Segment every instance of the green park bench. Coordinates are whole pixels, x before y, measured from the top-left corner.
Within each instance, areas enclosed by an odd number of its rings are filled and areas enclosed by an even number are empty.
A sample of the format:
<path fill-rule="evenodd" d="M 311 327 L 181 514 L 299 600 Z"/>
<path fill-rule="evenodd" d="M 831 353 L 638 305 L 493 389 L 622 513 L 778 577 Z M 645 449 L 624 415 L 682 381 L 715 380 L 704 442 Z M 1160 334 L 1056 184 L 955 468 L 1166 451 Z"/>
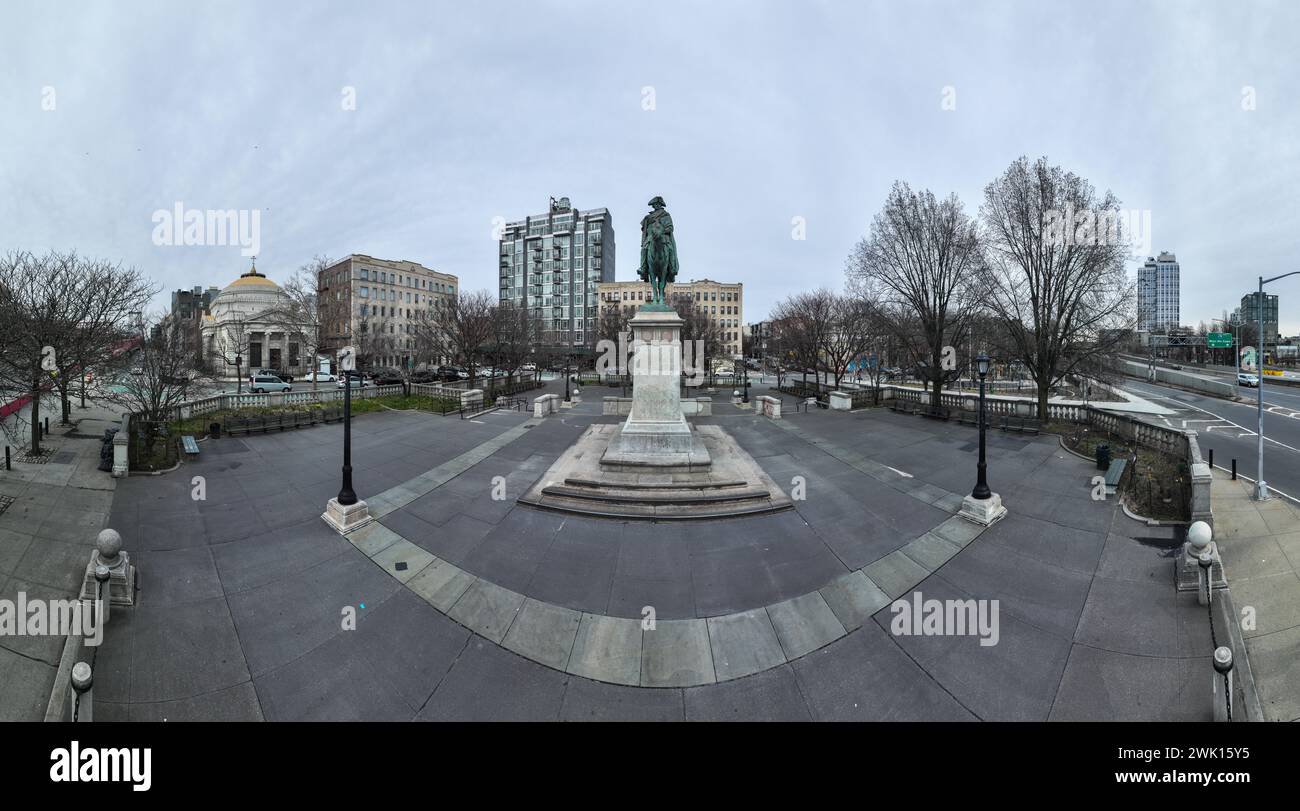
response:
<path fill-rule="evenodd" d="M 978 412 L 966 410 L 958 410 L 956 415 L 956 419 L 959 424 L 977 426 L 979 417 Z"/>
<path fill-rule="evenodd" d="M 188 455 L 198 455 L 200 450 L 196 440 L 192 435 L 182 435 L 182 441 L 184 452 Z"/>
<path fill-rule="evenodd" d="M 946 421 L 950 419 L 952 411 L 950 407 L 939 405 L 931 405 L 920 412 L 925 416 L 933 419 L 937 419 Z"/>
<path fill-rule="evenodd" d="M 1107 494 L 1112 495 L 1116 493 L 1119 483 L 1123 476 L 1127 463 L 1127 459 L 1112 459 L 1104 476 L 1104 482 Z"/>
<path fill-rule="evenodd" d="M 1006 431 L 1036 435 L 1041 431 L 1041 423 L 1037 418 L 1023 417 L 1018 417 L 1009 415 L 1003 417 L 1001 425 L 1002 430 Z"/>

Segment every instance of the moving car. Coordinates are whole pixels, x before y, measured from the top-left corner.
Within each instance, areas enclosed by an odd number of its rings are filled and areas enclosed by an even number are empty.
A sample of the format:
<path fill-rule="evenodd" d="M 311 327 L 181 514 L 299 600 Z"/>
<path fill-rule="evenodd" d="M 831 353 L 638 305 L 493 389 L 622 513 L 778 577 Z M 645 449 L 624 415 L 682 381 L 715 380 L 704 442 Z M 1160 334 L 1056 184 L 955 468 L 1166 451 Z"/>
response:
<path fill-rule="evenodd" d="M 250 376 L 249 382 L 250 390 L 254 393 L 283 392 L 287 392 L 292 390 L 291 386 L 275 375 L 265 374 L 255 374 Z"/>
<path fill-rule="evenodd" d="M 1237 375 L 1237 381 L 1239 386 L 1255 387 L 1259 387 L 1259 379 L 1256 374 L 1239 372 Z"/>
<path fill-rule="evenodd" d="M 374 385 L 371 380 L 356 376 L 352 376 L 350 379 L 352 388 L 366 388 Z M 342 379 L 337 382 L 337 388 L 341 389 L 345 388 L 345 383 Z"/>
<path fill-rule="evenodd" d="M 332 374 L 321 372 L 316 372 L 312 373 L 308 373 L 304 379 L 308 382 L 335 382 L 338 378 Z"/>

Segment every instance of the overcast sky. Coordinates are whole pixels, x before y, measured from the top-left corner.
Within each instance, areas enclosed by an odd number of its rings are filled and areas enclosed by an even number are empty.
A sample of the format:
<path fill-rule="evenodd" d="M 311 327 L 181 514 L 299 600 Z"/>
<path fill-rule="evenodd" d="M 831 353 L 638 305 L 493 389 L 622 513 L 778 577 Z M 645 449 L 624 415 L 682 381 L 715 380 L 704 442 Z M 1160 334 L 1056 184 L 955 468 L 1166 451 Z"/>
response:
<path fill-rule="evenodd" d="M 822 285 L 841 288 L 845 259 L 896 180 L 958 196 L 974 214 L 984 186 L 1019 155 L 1045 156 L 1117 195 L 1125 208 L 1151 211 L 1153 251 L 1175 251 L 1182 267 L 1182 321 L 1192 324 L 1232 309 L 1258 276 L 1300 270 L 1300 53 L 1300 4 L 1292 2 L 822 2 L 409 2 L 5 3 L 0 77 L 0 251 L 70 249 L 140 267 L 169 292 L 178 287 L 225 285 L 248 267 L 239 246 L 155 246 L 155 211 L 185 208 L 261 210 L 258 268 L 280 282 L 315 254 L 409 259 L 460 277 L 464 288 L 497 289 L 494 223 L 544 211 L 550 196 L 567 196 L 580 208 L 609 207 L 617 236 L 619 280 L 635 277 L 639 221 L 651 196 L 662 194 L 675 221 L 683 277 L 744 282 L 746 322 L 758 321 L 784 295 Z M 1300 277 L 1278 282 L 1284 335 L 1300 332 Z M 796 216 L 806 223 L 806 240 L 792 238 Z"/>

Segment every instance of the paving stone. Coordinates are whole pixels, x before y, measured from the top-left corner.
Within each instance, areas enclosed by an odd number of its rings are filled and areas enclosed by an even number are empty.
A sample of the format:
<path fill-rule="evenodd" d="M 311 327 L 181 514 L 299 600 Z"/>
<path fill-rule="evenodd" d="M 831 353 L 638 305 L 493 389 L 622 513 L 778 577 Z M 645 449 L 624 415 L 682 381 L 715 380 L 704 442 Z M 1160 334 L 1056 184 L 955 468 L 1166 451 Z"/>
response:
<path fill-rule="evenodd" d="M 953 516 L 940 524 L 932 530 L 934 534 L 957 545 L 959 548 L 963 548 L 982 533 L 986 528 L 960 517 Z"/>
<path fill-rule="evenodd" d="M 857 629 L 874 614 L 890 602 L 889 597 L 861 570 L 846 573 L 818 591 L 846 630 L 851 631 Z"/>
<path fill-rule="evenodd" d="M 863 571 L 890 599 L 896 599 L 912 589 L 929 575 L 928 571 L 900 551 L 896 551 L 869 565 Z"/>
<path fill-rule="evenodd" d="M 474 631 L 496 643 L 502 641 L 525 599 L 523 595 L 478 578 L 465 592 L 449 612 L 449 616 Z"/>
<path fill-rule="evenodd" d="M 768 607 L 767 611 L 787 659 L 794 659 L 826 645 L 845 634 L 845 630 L 819 592 L 813 592 Z"/>
<path fill-rule="evenodd" d="M 642 643 L 641 686 L 646 687 L 682 687 L 713 683 L 715 678 L 707 626 L 704 619 L 658 620 L 654 628 L 643 630 Z"/>
<path fill-rule="evenodd" d="M 372 557 L 403 538 L 376 520 L 348 534 L 346 539 L 368 556 Z"/>
<path fill-rule="evenodd" d="M 940 568 L 961 550 L 960 546 L 933 533 L 926 533 L 903 546 L 899 551 L 931 572 Z"/>
<path fill-rule="evenodd" d="M 750 677 L 684 690 L 686 721 L 810 721 L 812 717 L 801 693 L 792 669 L 789 665 L 782 665 Z"/>
<path fill-rule="evenodd" d="M 476 580 L 474 576 L 452 564 L 435 558 L 432 562 L 407 583 L 410 589 L 444 614 L 448 613 L 465 592 Z"/>
<path fill-rule="evenodd" d="M 707 622 L 713 661 L 717 680 L 722 681 L 744 677 L 783 664 L 786 660 L 771 620 L 763 607 L 749 611 L 708 618 Z"/>
<path fill-rule="evenodd" d="M 529 598 L 525 600 L 502 645 L 524 657 L 559 670 L 564 670 L 568 662 L 581 620 L 581 612 Z"/>
<path fill-rule="evenodd" d="M 641 620 L 605 617 L 584 612 L 567 669 L 568 673 L 610 683 L 632 685 L 640 685 L 642 635 Z"/>
<path fill-rule="evenodd" d="M 604 683 L 577 677 L 569 677 L 560 716 L 562 721 L 684 721 L 682 689 L 649 689 Z"/>
<path fill-rule="evenodd" d="M 391 575 L 403 583 L 408 582 L 436 560 L 435 556 L 404 539 L 401 539 L 389 545 L 372 557 L 373 561 Z"/>

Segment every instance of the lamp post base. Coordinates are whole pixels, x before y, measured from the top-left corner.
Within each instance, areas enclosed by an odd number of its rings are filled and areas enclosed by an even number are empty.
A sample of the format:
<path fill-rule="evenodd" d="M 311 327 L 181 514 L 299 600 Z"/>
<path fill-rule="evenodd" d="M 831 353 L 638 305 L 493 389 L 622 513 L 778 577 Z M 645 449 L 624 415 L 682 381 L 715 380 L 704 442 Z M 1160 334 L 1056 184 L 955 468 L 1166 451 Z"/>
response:
<path fill-rule="evenodd" d="M 993 492 L 988 499 L 977 499 L 970 495 L 966 496 L 959 513 L 961 517 L 983 526 L 989 526 L 1001 519 L 1007 514 L 1007 509 L 1002 504 L 999 494 Z"/>
<path fill-rule="evenodd" d="M 1270 494 L 1266 482 L 1261 480 L 1256 483 L 1255 492 L 1255 501 L 1266 501 L 1270 499 Z"/>
<path fill-rule="evenodd" d="M 341 534 L 346 534 L 373 521 L 374 517 L 370 515 L 365 501 L 359 499 L 356 503 L 349 505 L 340 504 L 337 498 L 331 498 L 327 504 L 325 512 L 321 516 L 328 524 Z"/>

